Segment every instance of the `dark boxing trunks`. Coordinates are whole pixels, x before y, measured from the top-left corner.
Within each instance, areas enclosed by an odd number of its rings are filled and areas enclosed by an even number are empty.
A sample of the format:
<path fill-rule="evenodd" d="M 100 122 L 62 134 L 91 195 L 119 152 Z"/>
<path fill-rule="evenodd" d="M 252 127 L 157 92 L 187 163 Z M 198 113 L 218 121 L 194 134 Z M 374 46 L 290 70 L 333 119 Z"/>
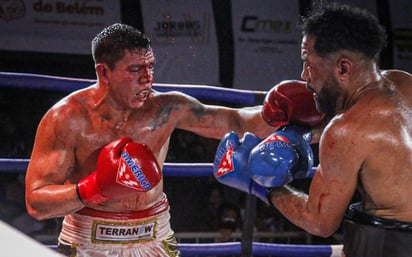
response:
<path fill-rule="evenodd" d="M 344 245 L 343 250 L 347 257 L 412 257 L 412 223 L 386 219 L 371 215 L 363 212 L 361 203 L 351 204 L 346 214 L 346 217 L 343 223 L 344 237 Z"/>

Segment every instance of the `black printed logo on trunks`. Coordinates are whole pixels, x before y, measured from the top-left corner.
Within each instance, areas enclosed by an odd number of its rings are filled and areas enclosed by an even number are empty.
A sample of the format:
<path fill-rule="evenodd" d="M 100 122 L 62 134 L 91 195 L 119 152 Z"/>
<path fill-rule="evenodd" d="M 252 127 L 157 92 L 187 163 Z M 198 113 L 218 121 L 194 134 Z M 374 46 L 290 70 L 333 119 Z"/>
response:
<path fill-rule="evenodd" d="M 152 219 L 142 222 L 115 222 L 95 221 L 93 222 L 92 237 L 92 242 L 95 243 L 123 244 L 132 243 L 138 243 L 143 242 L 150 241 L 156 238 L 157 224 L 157 219 Z"/>

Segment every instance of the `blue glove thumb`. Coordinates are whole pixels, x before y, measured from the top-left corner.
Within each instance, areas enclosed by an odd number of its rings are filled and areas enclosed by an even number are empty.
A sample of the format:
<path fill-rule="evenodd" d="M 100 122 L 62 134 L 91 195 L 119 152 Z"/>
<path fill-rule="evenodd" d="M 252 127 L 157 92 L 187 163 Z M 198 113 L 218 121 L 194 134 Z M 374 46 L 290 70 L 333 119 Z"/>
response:
<path fill-rule="evenodd" d="M 245 192 L 249 193 L 250 180 L 248 164 L 247 160 L 251 150 L 254 146 L 260 142 L 260 139 L 251 133 L 245 133 L 245 134 L 241 141 L 235 132 L 228 132 L 221 140 L 218 146 L 213 164 L 214 177 L 220 182 L 224 184 Z"/>
<path fill-rule="evenodd" d="M 310 145 L 312 137 L 311 130 L 301 126 L 289 125 L 291 126 L 286 126 L 277 132 L 278 134 L 283 135 L 290 140 L 291 144 L 296 151 L 298 155 L 298 163 L 293 170 L 293 178 L 308 178 L 313 176 L 312 172 L 312 168 L 314 164 L 313 152 Z"/>

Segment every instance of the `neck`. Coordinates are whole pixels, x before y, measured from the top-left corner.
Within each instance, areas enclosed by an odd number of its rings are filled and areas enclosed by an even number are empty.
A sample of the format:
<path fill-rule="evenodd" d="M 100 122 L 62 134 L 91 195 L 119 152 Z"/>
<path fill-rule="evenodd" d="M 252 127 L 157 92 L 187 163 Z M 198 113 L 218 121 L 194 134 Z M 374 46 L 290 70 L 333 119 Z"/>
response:
<path fill-rule="evenodd" d="M 371 76 L 366 79 L 361 82 L 363 83 L 354 84 L 356 85 L 352 92 L 350 93 L 349 97 L 344 100 L 343 104 L 343 110 L 345 111 L 349 109 L 351 107 L 363 96 L 368 92 L 373 89 L 377 88 L 381 84 L 380 82 L 382 77 L 377 73 L 373 73 L 372 76 Z"/>
<path fill-rule="evenodd" d="M 98 112 L 103 119 L 108 121 L 113 124 L 115 128 L 119 128 L 123 126 L 128 120 L 133 111 L 132 109 L 121 108 L 120 104 L 117 104 L 115 100 L 111 98 L 109 92 L 104 90 L 100 90 L 96 95 L 94 103 L 94 110 Z"/>
<path fill-rule="evenodd" d="M 376 63 L 374 61 L 366 60 L 360 61 L 353 65 L 356 67 L 353 69 L 351 74 L 346 82 L 347 84 L 348 96 L 343 102 L 343 110 L 346 111 L 352 106 L 367 92 L 371 89 L 378 86 L 380 81 L 382 81 L 382 77 Z"/>

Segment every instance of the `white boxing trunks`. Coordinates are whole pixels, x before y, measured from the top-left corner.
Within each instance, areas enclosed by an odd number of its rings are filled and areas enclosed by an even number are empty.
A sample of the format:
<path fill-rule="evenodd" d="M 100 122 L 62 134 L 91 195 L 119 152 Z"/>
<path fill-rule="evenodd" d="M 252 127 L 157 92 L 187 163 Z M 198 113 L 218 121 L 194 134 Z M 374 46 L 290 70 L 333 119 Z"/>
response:
<path fill-rule="evenodd" d="M 181 256 L 177 248 L 177 242 L 173 231 L 170 226 L 170 221 L 169 204 L 165 195 L 163 200 L 147 210 L 124 213 L 114 213 L 97 211 L 92 209 L 86 208 L 72 214 L 66 215 L 63 221 L 62 228 L 59 238 L 59 243 L 58 250 L 62 253 L 68 256 L 85 257 L 116 257 L 120 256 L 125 257 L 170 257 Z"/>

